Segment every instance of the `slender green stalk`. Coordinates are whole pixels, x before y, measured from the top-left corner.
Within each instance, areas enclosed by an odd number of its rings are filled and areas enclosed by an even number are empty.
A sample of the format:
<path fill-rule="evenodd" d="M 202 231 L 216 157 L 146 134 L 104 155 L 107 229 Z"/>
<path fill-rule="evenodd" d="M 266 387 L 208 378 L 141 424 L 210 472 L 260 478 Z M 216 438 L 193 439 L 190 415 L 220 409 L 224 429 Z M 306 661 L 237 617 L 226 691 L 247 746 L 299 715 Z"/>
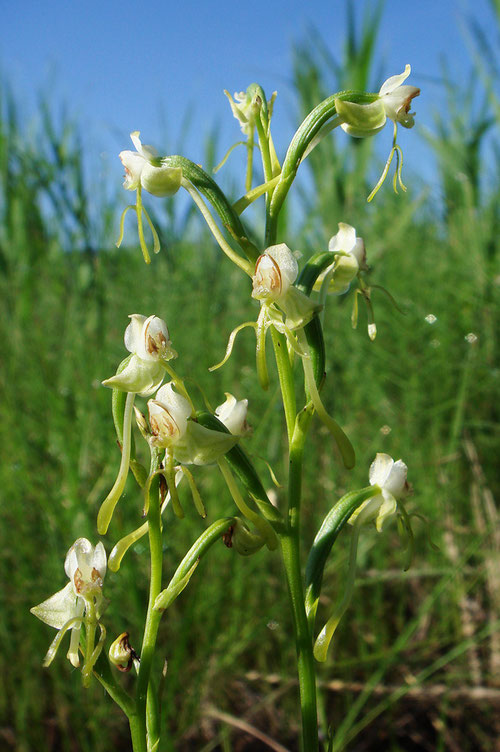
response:
<path fill-rule="evenodd" d="M 133 748 L 134 752 L 147 752 L 145 725 L 138 716 L 136 710 L 136 703 L 128 694 L 117 682 L 106 657 L 102 653 L 93 668 L 94 674 L 108 694 L 121 709 L 128 718 Z"/>
<path fill-rule="evenodd" d="M 265 183 L 269 181 L 273 178 L 272 165 L 268 137 L 264 129 L 260 116 L 256 120 L 256 124 L 259 140 L 259 146 L 261 152 Z"/>
<path fill-rule="evenodd" d="M 146 264 L 150 264 L 151 260 L 146 244 L 144 236 L 142 213 L 143 209 L 142 205 L 141 186 L 140 182 L 137 187 L 136 196 L 136 210 L 138 226 L 138 230 L 140 245 L 143 254 L 144 260 Z"/>
<path fill-rule="evenodd" d="M 246 169 L 245 190 L 247 194 L 251 189 L 253 173 L 253 160 L 254 138 L 254 133 L 252 128 L 252 132 L 248 139 L 247 146 L 247 164 Z"/>
<path fill-rule="evenodd" d="M 336 115 L 335 99 L 338 99 L 361 103 L 369 103 L 377 98 L 377 94 L 370 94 L 362 92 L 342 91 L 330 96 L 314 108 L 303 121 L 297 130 L 289 146 L 283 163 L 279 182 L 273 192 L 266 223 L 266 246 L 273 245 L 276 241 L 278 217 L 288 192 L 292 184 L 301 163 L 329 130 L 340 125 L 341 121 Z"/>
<path fill-rule="evenodd" d="M 146 710 L 146 719 L 147 743 L 148 751 L 155 748 L 155 744 L 159 743 L 161 731 L 160 714 L 159 703 L 158 684 L 151 675 L 148 687 Z"/>
<path fill-rule="evenodd" d="M 302 720 L 302 732 L 303 752 L 316 752 L 318 748 L 318 731 L 315 674 L 312 639 L 309 629 L 305 608 L 305 596 L 300 561 L 300 506 L 301 498 L 303 453 L 307 431 L 312 415 L 312 407 L 306 407 L 297 416 L 296 407 L 295 388 L 292 369 L 286 343 L 286 338 L 271 325 L 271 330 L 286 419 L 289 444 L 288 515 L 287 523 L 284 532 L 279 535 L 294 627 Z"/>
<path fill-rule="evenodd" d="M 229 244 L 225 239 L 222 233 L 219 229 L 211 214 L 197 190 L 190 181 L 182 177 L 181 184 L 190 195 L 203 217 L 222 250 L 230 259 L 234 263 L 251 277 L 253 275 L 254 267 L 249 261 L 241 257 Z"/>
<path fill-rule="evenodd" d="M 211 205 L 218 215 L 222 224 L 236 241 L 252 264 L 254 264 L 260 254 L 255 245 L 250 241 L 239 217 L 218 185 L 200 166 L 183 157 L 177 155 L 163 158 L 162 163 L 166 166 L 181 167 L 183 177 L 199 191 Z"/>
<path fill-rule="evenodd" d="M 233 204 L 234 211 L 239 215 L 254 201 L 265 193 L 273 189 L 275 185 L 279 182 L 280 175 L 278 175 L 269 181 L 259 185 L 252 189 L 247 191 L 244 195 Z"/>
<path fill-rule="evenodd" d="M 132 743 L 133 752 L 147 752 L 147 747 L 145 723 L 144 724 L 143 719 L 136 715 L 131 715 L 129 718 L 129 725 Z"/>
<path fill-rule="evenodd" d="M 113 487 L 106 498 L 102 503 L 97 516 L 97 528 L 100 535 L 106 534 L 111 519 L 115 508 L 124 490 L 128 475 L 131 449 L 131 425 L 135 395 L 134 393 L 127 393 L 123 422 L 123 434 L 122 453 L 119 471 Z"/>
<path fill-rule="evenodd" d="M 277 331 L 273 325 L 270 328 L 274 349 L 282 395 L 289 443 L 292 438 L 294 430 L 296 414 L 296 402 L 293 375 L 290 359 L 287 348 L 286 337 Z"/>
<path fill-rule="evenodd" d="M 151 670 L 161 613 L 154 610 L 154 603 L 162 588 L 162 541 L 159 491 L 159 480 L 156 476 L 149 488 L 148 528 L 151 560 L 150 567 L 150 580 L 149 599 L 142 645 L 136 691 L 136 702 L 138 719 L 145 737 L 146 729 L 146 712 Z M 160 454 L 156 451 L 152 451 L 150 473 L 154 474 L 160 466 Z"/>
<path fill-rule="evenodd" d="M 288 523 L 286 532 L 281 537 L 281 547 L 293 619 L 297 658 L 297 663 L 302 721 L 302 752 L 315 752 L 319 749 L 315 673 L 311 634 L 309 630 L 304 601 L 304 591 L 300 560 L 300 511 L 303 455 L 306 436 L 312 413 L 309 408 L 305 408 L 297 416 L 293 433 L 290 443 L 290 452 L 289 457 L 290 467 L 288 491 Z"/>
<path fill-rule="evenodd" d="M 95 605 L 93 599 L 89 599 L 86 603 L 86 612 L 84 620 L 86 640 L 85 653 L 85 660 L 82 672 L 83 686 L 89 688 L 92 675 L 92 663 L 91 658 L 94 648 L 96 626 L 97 622 L 95 609 Z"/>

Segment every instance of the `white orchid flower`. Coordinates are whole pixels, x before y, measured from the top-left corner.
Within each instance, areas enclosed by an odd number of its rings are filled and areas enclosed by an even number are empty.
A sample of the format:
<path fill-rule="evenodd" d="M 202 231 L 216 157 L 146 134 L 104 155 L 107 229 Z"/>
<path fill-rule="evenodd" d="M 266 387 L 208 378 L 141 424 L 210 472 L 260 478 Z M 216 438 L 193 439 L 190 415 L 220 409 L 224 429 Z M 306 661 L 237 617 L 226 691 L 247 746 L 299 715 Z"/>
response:
<path fill-rule="evenodd" d="M 293 285 L 298 275 L 298 264 L 295 256 L 285 243 L 277 245 L 268 247 L 257 260 L 252 281 L 253 285 L 252 296 L 262 302 L 263 309 L 276 303 L 286 315 L 285 326 L 290 330 L 301 328 L 311 319 L 319 307 Z M 274 316 L 273 325 L 279 324 Z"/>
<path fill-rule="evenodd" d="M 406 128 L 412 128 L 414 125 L 414 113 L 410 113 L 411 101 L 420 94 L 420 89 L 416 87 L 408 85 L 402 85 L 404 81 L 408 78 L 411 72 L 411 66 L 407 64 L 403 73 L 388 78 L 382 85 L 379 91 L 379 96 L 388 118 Z"/>
<path fill-rule="evenodd" d="M 209 429 L 190 419 L 192 412 L 191 404 L 185 397 L 175 391 L 173 382 L 168 382 L 158 392 L 155 399 L 148 401 L 148 409 L 151 432 L 150 442 L 153 446 L 166 449 L 168 453 L 180 463 L 184 465 L 205 465 L 214 463 L 238 442 L 239 436 Z"/>
<path fill-rule="evenodd" d="M 238 400 L 231 394 L 227 392 L 225 394 L 226 398 L 225 402 L 215 408 L 215 415 L 233 435 L 243 436 L 249 433 L 250 429 L 246 421 L 248 406 L 248 399 Z"/>
<path fill-rule="evenodd" d="M 257 342 L 256 353 L 258 378 L 263 389 L 268 389 L 268 377 L 265 353 L 265 342 L 267 329 L 272 326 L 279 332 L 285 335 L 291 349 L 303 358 L 307 354 L 298 342 L 298 338 L 294 331 L 303 328 L 321 308 L 293 284 L 298 276 L 298 264 L 295 256 L 285 243 L 268 247 L 257 259 L 252 280 L 253 285 L 252 297 L 262 302 L 257 322 L 249 321 L 239 325 L 231 333 L 223 360 L 209 369 L 213 371 L 225 364 L 231 355 L 236 336 L 245 327 L 255 328 Z"/>
<path fill-rule="evenodd" d="M 151 439 L 151 444 L 160 448 L 172 447 L 182 439 L 186 433 L 188 420 L 192 412 L 191 405 L 186 398 L 174 391 L 172 381 L 159 389 L 155 399 L 148 401 L 149 420 L 152 434 Z"/>
<path fill-rule="evenodd" d="M 364 522 L 375 520 L 377 531 L 381 531 L 386 520 L 397 512 L 397 501 L 404 496 L 408 489 L 407 482 L 407 465 L 400 459 L 395 461 L 388 455 L 384 453 L 377 453 L 375 460 L 370 466 L 369 475 L 370 485 L 380 487 L 380 493 L 364 502 L 349 518 L 349 523 L 353 525 L 361 512 L 366 509 Z"/>
<path fill-rule="evenodd" d="M 44 660 L 44 666 L 50 665 L 56 653 L 62 638 L 67 630 L 71 629 L 70 647 L 67 656 L 74 667 L 78 667 L 80 663 L 78 652 L 81 628 L 85 615 L 87 626 L 95 628 L 100 616 L 103 603 L 102 588 L 107 566 L 105 549 L 100 541 L 95 547 L 85 538 L 78 538 L 68 551 L 64 567 L 69 580 L 65 587 L 37 606 L 30 609 L 33 614 L 45 623 L 59 630 L 58 634 L 50 647 Z M 91 656 L 86 656 L 88 662 Z M 94 656 L 94 663 L 98 656 Z"/>
<path fill-rule="evenodd" d="M 284 298 L 298 274 L 298 264 L 296 258 L 285 243 L 268 247 L 257 260 L 254 275 L 252 279 L 253 285 L 252 297 L 267 303 L 272 303 Z"/>
<path fill-rule="evenodd" d="M 163 165 L 162 160 L 155 148 L 141 143 L 139 131 L 134 131 L 129 135 L 137 151 L 125 150 L 119 153 L 119 157 L 125 169 L 125 176 L 124 187 L 128 190 L 137 190 L 139 185 L 154 196 L 161 197 L 174 195 L 180 187 L 182 174 L 181 168 L 175 168 Z"/>
<path fill-rule="evenodd" d="M 176 357 L 177 353 L 173 350 L 167 326 L 164 320 L 154 315 L 148 317 L 138 314 L 133 314 L 128 317 L 132 320 L 125 331 L 124 339 L 125 345 L 128 351 L 137 355 L 143 360 L 150 361 L 169 360 Z"/>
<path fill-rule="evenodd" d="M 127 150 L 120 152 L 119 156 L 125 169 L 125 179 L 123 185 L 126 190 L 136 190 L 136 204 L 127 206 L 123 211 L 120 222 L 120 233 L 116 245 L 120 247 L 124 234 L 124 222 L 127 212 L 131 209 L 136 210 L 140 246 L 146 263 L 150 263 L 151 261 L 144 235 L 143 220 L 143 214 L 153 234 L 153 249 L 156 254 L 161 248 L 158 234 L 146 210 L 143 206 L 141 194 L 143 189 L 155 196 L 160 197 L 172 196 L 179 190 L 182 180 L 182 171 L 180 167 L 171 167 L 166 164 L 166 158 L 161 158 L 153 147 L 142 144 L 139 131 L 134 131 L 130 135 L 136 151 Z"/>
<path fill-rule="evenodd" d="M 350 284 L 360 270 L 365 268 L 366 254 L 364 241 L 361 237 L 357 237 L 355 228 L 346 223 L 338 222 L 339 232 L 329 240 L 328 251 L 335 255 L 333 264 L 320 274 L 314 286 L 314 290 L 320 290 L 324 284 L 328 281 L 327 291 L 339 295 L 348 291 Z"/>
<path fill-rule="evenodd" d="M 194 411 L 185 391 L 185 396 L 174 391 L 174 382 L 168 382 L 158 392 L 155 399 L 147 401 L 150 429 L 149 441 L 151 446 L 166 450 L 163 472 L 166 479 L 174 512 L 179 517 L 184 517 L 177 491 L 178 477 L 175 470 L 181 471 L 181 475 L 187 478 L 191 489 L 195 506 L 202 516 L 207 516 L 193 476 L 185 465 L 207 465 L 215 463 L 238 442 L 239 437 L 228 433 L 209 429 L 199 423 L 194 417 Z M 184 388 L 179 383 L 176 388 Z"/>
<path fill-rule="evenodd" d="M 411 101 L 421 93 L 419 88 L 407 85 L 402 85 L 411 73 L 411 66 L 407 64 L 403 73 L 388 78 L 382 85 L 377 95 L 370 95 L 374 100 L 370 102 L 354 102 L 339 97 L 335 99 L 337 115 L 342 119 L 341 128 L 352 137 L 362 138 L 374 135 L 383 128 L 388 118 L 396 124 L 400 124 L 406 128 L 412 128 L 414 124 L 414 113 L 410 113 Z"/>
<path fill-rule="evenodd" d="M 356 236 L 356 232 L 355 228 L 346 223 L 340 222 L 338 225 L 339 229 L 338 233 L 331 238 L 329 242 L 328 249 L 331 253 L 345 254 L 351 256 L 356 260 L 358 267 L 362 266 L 366 258 L 365 246 L 362 238 Z"/>
<path fill-rule="evenodd" d="M 157 391 L 161 385 L 166 371 L 172 372 L 166 361 L 178 356 L 171 344 L 168 330 L 165 321 L 154 315 L 148 317 L 138 314 L 132 314 L 130 323 L 125 330 L 124 342 L 131 355 L 121 363 L 115 375 L 103 381 L 103 385 L 127 393 L 123 417 L 122 445 L 121 462 L 115 484 L 102 504 L 98 514 L 97 525 L 99 533 L 105 535 L 115 507 L 124 489 L 130 466 L 131 438 L 131 425 L 135 395 L 148 396 Z"/>
<path fill-rule="evenodd" d="M 166 322 L 154 315 L 148 317 L 138 314 L 129 315 L 131 322 L 126 328 L 124 338 L 125 346 L 132 355 L 122 370 L 112 377 L 103 381 L 103 385 L 131 393 L 138 393 L 144 396 L 154 393 L 160 386 L 165 373 L 164 363 L 173 358 L 177 357 L 177 353 L 172 347 Z"/>

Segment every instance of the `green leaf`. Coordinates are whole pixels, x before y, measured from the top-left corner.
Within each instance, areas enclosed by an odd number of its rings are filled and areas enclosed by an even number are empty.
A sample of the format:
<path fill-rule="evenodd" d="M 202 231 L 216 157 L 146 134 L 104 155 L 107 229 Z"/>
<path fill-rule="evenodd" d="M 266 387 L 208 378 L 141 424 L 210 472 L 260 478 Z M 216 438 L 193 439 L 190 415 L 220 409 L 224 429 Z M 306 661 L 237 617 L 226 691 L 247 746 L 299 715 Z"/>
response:
<path fill-rule="evenodd" d="M 310 623 L 314 623 L 317 606 L 321 590 L 324 568 L 332 547 L 338 535 L 354 511 L 366 500 L 379 493 L 378 487 L 370 486 L 363 489 L 351 492 L 343 496 L 333 507 L 326 516 L 315 538 L 308 556 L 306 567 L 306 596 L 305 600 L 306 610 Z"/>
<path fill-rule="evenodd" d="M 211 547 L 215 543 L 221 539 L 223 535 L 235 521 L 234 517 L 220 518 L 202 533 L 182 560 L 172 578 L 167 588 L 160 593 L 156 598 L 154 606 L 155 610 L 165 610 L 182 591 L 186 587 L 196 568 L 200 560 Z"/>

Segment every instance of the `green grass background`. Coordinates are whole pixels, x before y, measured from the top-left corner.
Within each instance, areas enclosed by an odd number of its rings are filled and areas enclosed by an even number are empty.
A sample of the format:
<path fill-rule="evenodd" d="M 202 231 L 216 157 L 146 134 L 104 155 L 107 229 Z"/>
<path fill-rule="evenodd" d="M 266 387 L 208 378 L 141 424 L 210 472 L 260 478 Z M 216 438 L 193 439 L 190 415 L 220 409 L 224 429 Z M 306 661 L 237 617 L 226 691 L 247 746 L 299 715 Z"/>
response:
<path fill-rule="evenodd" d="M 366 485 L 368 465 L 378 450 L 406 460 L 414 492 L 407 508 L 426 516 L 430 525 L 415 519 L 416 553 L 410 572 L 401 571 L 405 559 L 394 525 L 382 535 L 367 530 L 361 541 L 357 590 L 320 677 L 320 708 L 323 724 L 336 728 L 336 749 L 441 750 L 494 750 L 500 657 L 498 625 L 500 545 L 494 496 L 498 489 L 499 189 L 498 99 L 494 98 L 488 60 L 478 58 L 483 84 L 457 104 L 455 81 L 448 80 L 449 100 L 426 129 L 405 138 L 427 138 L 436 158 L 439 196 L 407 170 L 408 195 L 393 196 L 388 183 L 369 207 L 365 201 L 375 174 L 372 142 L 329 136 L 311 156 L 282 227 L 282 239 L 307 256 L 323 248 L 341 220 L 353 224 L 366 241 L 371 283 L 387 287 L 404 313 L 397 312 L 382 291 L 372 293 L 379 336 L 370 343 L 363 308 L 357 331 L 350 327 L 353 293 L 329 301 L 325 322 L 328 376 L 323 399 L 357 447 L 357 467 L 349 474 L 340 467 L 328 435 L 316 421 L 307 450 L 303 506 L 305 551 L 327 510 L 347 490 Z M 206 369 L 222 357 L 231 328 L 257 315 L 247 281 L 222 255 L 196 215 L 170 200 L 148 200 L 165 247 L 148 268 L 143 264 L 130 219 L 124 250 L 113 247 L 118 217 L 126 199 L 120 190 L 86 182 L 78 126 L 54 116 L 49 102 L 42 113 L 39 133 L 31 136 L 4 81 L 0 117 L 0 334 L 1 338 L 0 593 L 0 750 L 86 752 L 128 748 L 126 722 L 96 682 L 87 692 L 62 652 L 47 671 L 40 664 L 54 632 L 29 614 L 29 608 L 64 586 L 63 555 L 77 536 L 96 540 L 95 516 L 120 464 L 110 413 L 110 392 L 99 385 L 124 356 L 122 337 L 129 313 L 155 313 L 168 321 L 180 374 L 194 378 L 215 406 L 227 390 L 250 401 L 248 451 L 268 459 L 279 478 L 285 476 L 284 429 L 274 371 L 267 395 L 256 384 L 253 333 L 241 333 L 228 365 L 211 375 Z M 294 750 L 298 724 L 292 633 L 278 555 L 265 551 L 243 560 L 222 545 L 215 547 L 163 621 L 158 662 L 169 659 L 164 699 L 165 750 L 257 750 L 270 748 L 236 727 L 242 718 Z M 350 37 L 341 68 L 330 59 L 317 35 L 296 49 L 297 118 L 347 80 L 364 89 L 370 78 L 376 33 L 373 25 Z M 147 552 L 139 542 L 105 584 L 111 603 L 104 619 L 110 636 L 128 630 L 138 646 L 147 597 Z M 234 509 L 215 468 L 201 468 L 195 473 L 209 514 L 206 523 L 197 516 L 184 495 L 185 521 L 167 513 L 165 527 L 165 574 L 170 573 L 206 524 Z M 320 617 L 327 618 L 344 585 L 349 538 L 346 530 L 334 550 L 326 571 Z M 104 541 L 107 548 L 140 523 L 141 500 L 131 480 Z M 221 150 L 214 137 L 208 141 L 205 167 L 210 168 Z"/>

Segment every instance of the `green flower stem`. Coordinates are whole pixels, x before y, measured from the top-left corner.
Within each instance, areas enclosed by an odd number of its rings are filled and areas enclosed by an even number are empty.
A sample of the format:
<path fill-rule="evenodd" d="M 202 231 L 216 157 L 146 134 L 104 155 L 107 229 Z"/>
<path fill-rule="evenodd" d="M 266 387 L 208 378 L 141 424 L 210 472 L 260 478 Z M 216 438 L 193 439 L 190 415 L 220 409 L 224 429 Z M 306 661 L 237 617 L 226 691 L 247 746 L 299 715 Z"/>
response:
<path fill-rule="evenodd" d="M 334 127 L 340 124 L 340 120 L 336 118 L 335 99 L 346 100 L 357 103 L 369 103 L 377 99 L 379 95 L 362 92 L 344 91 L 332 95 L 315 107 L 306 117 L 295 133 L 288 149 L 283 163 L 280 180 L 273 192 L 266 229 L 266 245 L 270 246 L 276 242 L 278 217 L 284 201 L 296 175 L 300 163 L 317 143 L 320 137 L 328 132 L 328 121 L 335 117 Z"/>
<path fill-rule="evenodd" d="M 143 209 L 142 205 L 141 184 L 139 183 L 137 187 L 136 198 L 136 210 L 138 226 L 138 230 L 140 245 L 143 254 L 144 260 L 146 264 L 150 264 L 151 260 L 146 244 L 144 236 L 142 213 Z"/>
<path fill-rule="evenodd" d="M 247 194 L 251 189 L 253 173 L 253 160 L 254 138 L 254 134 L 253 129 L 250 137 L 249 135 L 248 141 L 246 146 L 247 150 L 247 164 L 246 169 L 245 190 Z"/>
<path fill-rule="evenodd" d="M 252 189 L 247 191 L 244 195 L 233 204 L 233 208 L 238 215 L 240 214 L 254 201 L 264 194 L 273 189 L 275 185 L 279 182 L 280 175 L 278 175 L 269 181 L 259 185 Z"/>
<path fill-rule="evenodd" d="M 148 688 L 150 684 L 151 669 L 161 614 L 154 610 L 154 603 L 156 598 L 161 591 L 162 585 L 162 541 L 159 491 L 159 479 L 157 475 L 149 487 L 148 528 L 151 560 L 150 567 L 150 580 L 149 599 L 140 659 L 140 665 L 137 679 L 136 696 L 137 714 L 145 736 L 146 727 L 146 715 Z M 152 450 L 150 473 L 154 474 L 158 470 L 161 459 L 160 452 Z M 135 746 L 133 752 L 137 752 Z"/>
<path fill-rule="evenodd" d="M 260 115 L 256 119 L 256 125 L 258 134 L 260 151 L 261 151 L 262 162 L 265 182 L 270 181 L 273 177 L 272 165 L 269 144 L 269 139 L 266 133 L 260 117 Z"/>
<path fill-rule="evenodd" d="M 188 180 L 182 177 L 181 182 L 182 187 L 187 191 L 200 211 L 208 226 L 222 250 L 228 257 L 234 263 L 251 277 L 254 271 L 254 267 L 250 262 L 239 255 L 227 242 L 197 190 Z"/>
<path fill-rule="evenodd" d="M 296 417 L 294 430 L 290 443 L 289 463 L 290 467 L 288 493 L 289 498 L 287 531 L 281 536 L 282 554 L 286 576 L 294 626 L 302 719 L 302 752 L 315 752 L 319 749 L 316 694 L 315 670 L 311 634 L 309 630 L 305 608 L 303 582 L 300 561 L 300 512 L 303 454 L 307 431 L 312 415 L 311 409 L 306 407 Z"/>
<path fill-rule="evenodd" d="M 131 737 L 133 752 L 147 752 L 146 730 L 144 720 L 137 715 L 131 715 L 129 718 L 129 725 Z"/>
<path fill-rule="evenodd" d="M 286 337 L 276 330 L 275 326 L 270 326 L 271 335 L 273 343 L 283 401 L 289 444 L 291 441 L 294 430 L 296 414 L 296 401 L 293 374 L 287 347 Z"/>
<path fill-rule="evenodd" d="M 222 224 L 241 247 L 250 262 L 254 265 L 260 253 L 256 247 L 247 236 L 246 231 L 238 215 L 218 185 L 200 166 L 185 158 L 177 155 L 163 158 L 162 165 L 181 168 L 183 177 L 200 192 L 216 211 Z"/>
<path fill-rule="evenodd" d="M 129 467 L 131 450 L 131 426 L 134 402 L 136 394 L 132 393 L 127 393 L 124 412 L 123 423 L 123 430 L 122 453 L 119 471 L 113 487 L 106 498 L 102 503 L 97 516 L 97 530 L 100 535 L 106 534 L 110 522 L 115 508 L 124 490 L 129 471 Z"/>
<path fill-rule="evenodd" d="M 154 749 L 155 744 L 159 744 L 161 729 L 159 699 L 158 688 L 157 683 L 153 679 L 151 675 L 148 687 L 146 710 L 147 747 L 148 745 L 148 749 Z"/>
<path fill-rule="evenodd" d="M 89 688 L 92 675 L 92 660 L 91 660 L 94 649 L 96 625 L 97 625 L 96 611 L 93 598 L 86 601 L 86 611 L 84 620 L 86 644 L 85 645 L 85 660 L 82 672 L 83 687 Z"/>
<path fill-rule="evenodd" d="M 295 390 L 292 368 L 286 344 L 286 337 L 271 326 L 271 330 L 285 413 L 289 443 L 288 517 L 284 532 L 279 532 L 283 560 L 293 618 L 296 647 L 302 723 L 303 752 L 318 752 L 318 730 L 315 673 L 312 638 L 309 630 L 305 607 L 305 600 L 300 560 L 300 510 L 303 454 L 306 436 L 312 415 L 312 407 L 307 405 L 297 416 Z"/>
<path fill-rule="evenodd" d="M 256 124 L 262 161 L 264 176 L 264 182 L 269 184 L 274 176 L 273 171 L 273 167 L 270 148 L 269 122 L 267 115 L 267 105 L 266 107 L 266 123 L 267 127 L 264 127 L 260 112 L 256 120 Z M 270 220 L 270 211 L 271 201 L 274 189 L 274 183 L 268 189 L 266 196 L 266 227 Z M 265 96 L 262 90 L 263 101 L 265 103 Z"/>
<path fill-rule="evenodd" d="M 226 459 L 223 457 L 218 460 L 218 465 L 230 492 L 235 504 L 243 516 L 250 520 L 257 529 L 260 535 L 264 540 L 269 550 L 274 550 L 277 546 L 277 539 L 272 525 L 247 504 L 240 493 L 228 463 Z"/>
<path fill-rule="evenodd" d="M 146 752 L 147 748 L 146 743 L 146 735 L 144 725 L 139 718 L 136 712 L 136 705 L 134 701 L 128 694 L 117 682 L 110 666 L 109 662 L 102 652 L 93 668 L 94 674 L 105 690 L 112 699 L 121 709 L 128 718 L 133 747 L 134 752 Z"/>

